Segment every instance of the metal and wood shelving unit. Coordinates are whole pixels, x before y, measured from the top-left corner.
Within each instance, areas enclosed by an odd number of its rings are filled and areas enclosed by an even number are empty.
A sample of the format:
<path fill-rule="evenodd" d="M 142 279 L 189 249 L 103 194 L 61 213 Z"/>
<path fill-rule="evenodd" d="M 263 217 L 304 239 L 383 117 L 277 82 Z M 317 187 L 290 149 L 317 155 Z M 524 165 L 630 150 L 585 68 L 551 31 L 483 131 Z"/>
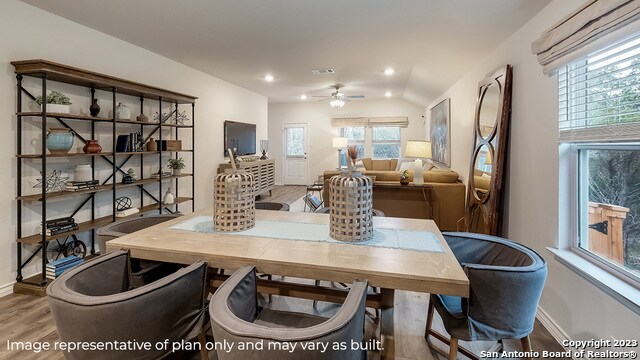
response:
<path fill-rule="evenodd" d="M 44 60 L 27 60 L 10 62 L 15 68 L 17 83 L 16 171 L 17 205 L 17 275 L 13 293 L 24 293 L 44 296 L 47 283 L 45 271 L 47 261 L 47 247 L 50 242 L 83 232 L 91 232 L 91 255 L 94 255 L 95 229 L 116 221 L 116 207 L 117 189 L 138 187 L 140 191 L 140 203 L 138 216 L 144 212 L 157 211 L 178 212 L 178 204 L 191 201 L 191 211 L 195 209 L 193 195 L 187 197 L 178 195 L 178 178 L 190 178 L 192 191 L 195 187 L 195 150 L 167 151 L 158 146 L 158 151 L 116 152 L 117 131 L 124 126 L 128 127 L 137 126 L 146 141 L 155 135 L 162 145 L 163 129 L 169 128 L 174 140 L 178 140 L 180 132 L 190 132 L 192 145 L 195 138 L 194 126 L 196 97 Z M 60 191 L 47 193 L 45 180 L 38 194 L 23 195 L 23 161 L 40 161 L 40 173 L 47 175 L 48 158 L 88 157 L 91 161 L 92 177 L 96 179 L 96 159 L 103 160 L 111 170 L 110 174 L 99 182 L 97 188 L 77 191 Z M 46 104 L 42 104 L 42 111 L 30 112 L 23 110 L 23 98 L 36 99 L 23 85 L 23 77 L 40 78 L 42 99 L 46 98 L 48 81 L 52 81 L 89 88 L 93 99 L 96 91 L 105 91 L 111 94 L 113 117 L 94 117 L 86 115 L 63 114 L 47 112 Z M 112 136 L 111 151 L 94 154 L 76 153 L 72 152 L 64 155 L 47 154 L 46 139 L 47 128 L 53 123 L 72 130 L 76 123 L 90 123 L 90 139 L 95 139 L 96 124 L 105 123 Z M 33 203 L 40 203 L 41 220 L 44 225 L 48 219 L 46 214 L 51 201 L 66 199 L 76 197 L 83 200 L 67 215 L 72 217 L 85 208 L 91 212 L 90 220 L 78 223 L 79 229 L 48 237 L 43 229 L 42 234 L 23 235 L 23 207 Z M 132 120 L 120 120 L 116 118 L 116 107 L 118 95 L 127 95 L 139 98 L 141 110 L 148 99 L 157 103 L 158 112 L 162 118 L 163 105 L 171 104 L 175 108 L 172 112 L 177 118 L 179 106 L 190 106 L 191 124 L 140 122 Z M 191 172 L 157 178 L 145 177 L 144 165 L 155 164 L 161 170 L 163 154 L 178 157 L 180 153 L 191 154 Z M 23 154 L 22 149 L 25 118 L 34 119 L 39 126 L 41 134 L 40 154 Z M 117 178 L 125 173 L 124 166 L 135 156 L 140 156 L 140 179 L 128 184 L 118 182 Z M 112 212 L 109 216 L 96 217 L 96 193 L 112 192 Z M 23 278 L 22 270 L 40 253 L 42 273 L 28 278 Z M 163 193 L 163 181 L 175 181 L 175 199 L 173 204 L 161 204 Z M 23 246 L 37 246 L 36 250 L 25 260 L 23 256 Z M 158 184 L 158 193 L 154 194 L 144 187 L 148 184 Z M 88 141 L 75 131 L 75 138 L 84 143 Z M 151 203 L 145 204 L 145 196 L 151 199 Z"/>

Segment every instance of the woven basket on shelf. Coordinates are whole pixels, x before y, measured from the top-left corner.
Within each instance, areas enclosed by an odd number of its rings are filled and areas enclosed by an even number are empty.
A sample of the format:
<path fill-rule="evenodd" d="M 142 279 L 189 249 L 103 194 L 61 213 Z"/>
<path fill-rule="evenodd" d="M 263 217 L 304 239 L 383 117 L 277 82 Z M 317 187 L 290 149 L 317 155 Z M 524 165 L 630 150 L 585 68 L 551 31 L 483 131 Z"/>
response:
<path fill-rule="evenodd" d="M 363 241 L 371 239 L 373 235 L 372 204 L 372 179 L 357 172 L 333 176 L 330 180 L 329 194 L 330 202 L 330 236 L 336 240 L 347 241 Z"/>
<path fill-rule="evenodd" d="M 249 173 L 236 170 L 235 161 L 231 158 L 233 171 L 223 174 L 218 174 L 215 179 L 214 192 L 214 205 L 213 224 L 216 231 L 230 232 L 246 230 L 254 227 L 255 223 L 255 207 L 254 182 L 253 175 Z"/>

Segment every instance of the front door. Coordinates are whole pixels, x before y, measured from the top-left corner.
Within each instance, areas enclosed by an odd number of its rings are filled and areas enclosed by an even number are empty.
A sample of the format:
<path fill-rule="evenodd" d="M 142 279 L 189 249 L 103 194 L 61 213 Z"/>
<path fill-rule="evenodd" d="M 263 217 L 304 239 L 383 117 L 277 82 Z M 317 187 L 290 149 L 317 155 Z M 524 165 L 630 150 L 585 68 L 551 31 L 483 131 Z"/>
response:
<path fill-rule="evenodd" d="M 283 128 L 284 148 L 284 185 L 307 185 L 308 170 L 307 153 L 308 146 L 307 131 L 307 124 L 284 124 Z"/>

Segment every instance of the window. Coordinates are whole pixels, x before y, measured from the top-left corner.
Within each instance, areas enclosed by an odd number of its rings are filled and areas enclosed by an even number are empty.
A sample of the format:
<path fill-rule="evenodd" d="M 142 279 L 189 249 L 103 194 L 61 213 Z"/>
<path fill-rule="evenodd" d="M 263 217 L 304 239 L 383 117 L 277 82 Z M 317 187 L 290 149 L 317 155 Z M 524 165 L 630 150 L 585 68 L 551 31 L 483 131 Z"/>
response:
<path fill-rule="evenodd" d="M 372 158 L 377 159 L 391 159 L 400 157 L 400 149 L 401 145 L 400 132 L 400 127 L 372 127 Z"/>
<path fill-rule="evenodd" d="M 636 286 L 640 283 L 640 37 L 636 37 L 568 65 L 558 71 L 559 85 L 559 141 L 571 147 L 572 165 L 572 186 L 576 189 L 575 200 L 577 206 L 573 206 L 571 211 L 576 237 L 571 248 L 602 266 L 608 268 Z"/>
<path fill-rule="evenodd" d="M 358 152 L 358 158 L 362 158 L 365 157 L 365 127 L 342 127 L 340 130 L 340 136 L 348 139 L 348 145 L 355 145 Z M 346 150 L 341 151 L 341 157 L 340 162 L 342 166 L 346 166 L 346 162 L 347 154 Z"/>
<path fill-rule="evenodd" d="M 286 156 L 290 158 L 295 157 L 299 157 L 301 158 L 305 156 L 304 139 L 304 127 L 287 127 L 286 130 Z"/>

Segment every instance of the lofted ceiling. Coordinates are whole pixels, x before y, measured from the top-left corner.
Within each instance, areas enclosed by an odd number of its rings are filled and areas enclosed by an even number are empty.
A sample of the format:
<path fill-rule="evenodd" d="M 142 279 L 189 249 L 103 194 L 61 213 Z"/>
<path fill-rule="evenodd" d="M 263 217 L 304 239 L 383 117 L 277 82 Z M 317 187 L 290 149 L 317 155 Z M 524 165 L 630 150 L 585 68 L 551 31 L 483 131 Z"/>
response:
<path fill-rule="evenodd" d="M 344 84 L 345 95 L 364 94 L 368 98 L 382 98 L 387 90 L 395 97 L 402 98 L 424 107 L 468 71 L 473 62 L 487 54 L 507 38 L 547 4 L 550 0 L 307 0 L 194 0 L 185 1 L 165 0 L 21 0 L 26 3 L 121 39 L 268 97 L 270 102 L 285 102 L 298 101 L 301 94 L 310 96 L 331 94 L 330 86 L 338 82 Z M 336 73 L 329 75 L 312 75 L 311 70 L 316 68 L 332 68 Z M 383 72 L 387 66 L 396 69 L 394 76 L 386 76 Z M 268 73 L 276 78 L 270 83 L 261 78 Z"/>

